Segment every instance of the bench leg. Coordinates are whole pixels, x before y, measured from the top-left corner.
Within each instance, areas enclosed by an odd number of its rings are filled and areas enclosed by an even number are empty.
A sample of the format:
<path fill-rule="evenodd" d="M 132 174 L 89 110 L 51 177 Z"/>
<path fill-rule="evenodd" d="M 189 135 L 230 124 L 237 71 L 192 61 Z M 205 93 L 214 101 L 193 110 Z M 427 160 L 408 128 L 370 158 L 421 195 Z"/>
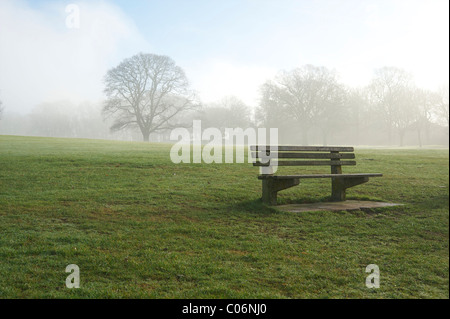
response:
<path fill-rule="evenodd" d="M 277 192 L 273 190 L 273 180 L 263 179 L 265 180 L 262 180 L 262 202 L 268 205 L 276 205 L 277 203 Z"/>
<path fill-rule="evenodd" d="M 293 179 L 285 179 L 281 180 L 267 179 L 262 179 L 262 200 L 265 204 L 274 206 L 277 205 L 277 192 L 297 185 L 299 184 L 299 178 Z"/>
<path fill-rule="evenodd" d="M 345 201 L 346 199 L 346 189 L 355 186 L 369 181 L 369 177 L 365 177 L 345 178 L 334 178 L 333 176 L 332 181 L 332 191 L 331 200 L 334 201 Z"/>

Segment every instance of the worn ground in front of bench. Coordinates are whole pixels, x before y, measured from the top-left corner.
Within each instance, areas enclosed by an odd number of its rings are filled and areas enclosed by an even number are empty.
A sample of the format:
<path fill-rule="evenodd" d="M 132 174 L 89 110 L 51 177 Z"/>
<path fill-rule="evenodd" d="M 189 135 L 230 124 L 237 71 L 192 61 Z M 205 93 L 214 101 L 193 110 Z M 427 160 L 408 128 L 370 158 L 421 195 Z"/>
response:
<path fill-rule="evenodd" d="M 277 209 L 287 212 L 295 212 L 330 211 L 343 211 L 362 210 L 366 210 L 374 208 L 386 207 L 393 206 L 403 205 L 403 204 L 380 202 L 368 201 L 350 200 L 339 202 L 321 202 L 300 204 L 296 204 L 278 205 Z"/>

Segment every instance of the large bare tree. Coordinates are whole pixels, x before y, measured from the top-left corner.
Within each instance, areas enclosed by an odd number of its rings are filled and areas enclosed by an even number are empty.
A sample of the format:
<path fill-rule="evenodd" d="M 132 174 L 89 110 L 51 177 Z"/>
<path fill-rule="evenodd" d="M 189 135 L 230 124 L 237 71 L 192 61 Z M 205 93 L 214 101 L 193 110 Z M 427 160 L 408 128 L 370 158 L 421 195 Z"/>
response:
<path fill-rule="evenodd" d="M 370 97 L 372 105 L 377 109 L 382 116 L 387 129 L 388 138 L 389 144 L 391 144 L 394 130 L 398 132 L 400 142 L 400 146 L 403 146 L 403 142 L 406 130 L 414 123 L 417 111 L 416 107 L 417 105 L 414 100 L 415 92 L 415 87 L 412 76 L 404 70 L 396 67 L 384 67 L 376 70 L 369 86 L 371 97 Z"/>
<path fill-rule="evenodd" d="M 337 79 L 337 75 L 332 71 L 324 67 L 318 67 L 311 65 L 306 65 L 288 72 L 281 72 L 274 81 L 268 81 L 261 88 L 261 105 L 258 115 L 265 114 L 267 118 L 267 122 L 270 122 L 270 117 L 278 118 L 283 117 L 295 121 L 298 129 L 302 135 L 302 141 L 304 145 L 308 145 L 308 131 L 314 127 L 318 127 L 322 131 L 323 139 L 323 143 L 327 144 L 327 138 L 339 120 L 342 115 L 342 110 L 344 106 L 345 90 Z"/>
<path fill-rule="evenodd" d="M 430 126 L 433 120 L 433 110 L 439 105 L 440 99 L 439 95 L 435 92 L 424 89 L 419 88 L 415 88 L 411 95 L 412 99 L 412 103 L 411 111 L 414 111 L 414 119 L 415 121 L 413 127 L 416 131 L 419 145 L 421 148 L 423 145 L 423 133 L 425 133 L 426 142 L 430 142 Z"/>
<path fill-rule="evenodd" d="M 149 141 L 150 133 L 170 129 L 176 125 L 173 121 L 182 112 L 196 107 L 194 92 L 189 89 L 189 83 L 184 72 L 170 57 L 161 55 L 139 53 L 131 58 L 127 58 L 116 67 L 108 71 L 105 77 L 105 92 L 107 99 L 103 109 L 104 117 L 114 117 L 114 122 L 110 129 L 114 131 L 130 128 L 139 128 L 144 141 Z"/>

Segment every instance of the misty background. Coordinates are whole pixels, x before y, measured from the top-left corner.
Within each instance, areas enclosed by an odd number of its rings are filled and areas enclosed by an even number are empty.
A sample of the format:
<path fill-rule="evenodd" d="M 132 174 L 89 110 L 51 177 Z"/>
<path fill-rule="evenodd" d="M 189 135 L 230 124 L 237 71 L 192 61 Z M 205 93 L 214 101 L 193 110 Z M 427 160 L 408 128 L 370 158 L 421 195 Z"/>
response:
<path fill-rule="evenodd" d="M 189 107 L 178 107 L 187 92 L 168 92 L 163 114 L 161 129 L 150 133 L 148 140 L 155 142 L 168 142 L 170 128 L 200 119 L 203 128 L 250 127 L 279 127 L 280 143 L 415 146 L 448 145 L 449 110 L 448 89 L 449 52 L 448 47 L 448 1 L 360 1 L 250 1 L 142 1 L 130 3 L 123 1 L 56 2 L 52 1 L 20 1 L 0 0 L 0 134 L 128 140 L 141 141 L 146 139 L 141 126 L 124 121 L 124 115 L 119 119 L 115 108 L 125 109 L 125 104 L 118 100 L 107 80 L 112 70 L 119 70 L 123 63 L 140 53 L 167 57 L 186 78 L 184 89 L 189 89 Z M 66 11 L 69 4 L 75 4 L 79 10 L 79 27 L 69 27 L 66 20 L 71 13 Z M 114 114 L 107 114 L 107 104 Z"/>

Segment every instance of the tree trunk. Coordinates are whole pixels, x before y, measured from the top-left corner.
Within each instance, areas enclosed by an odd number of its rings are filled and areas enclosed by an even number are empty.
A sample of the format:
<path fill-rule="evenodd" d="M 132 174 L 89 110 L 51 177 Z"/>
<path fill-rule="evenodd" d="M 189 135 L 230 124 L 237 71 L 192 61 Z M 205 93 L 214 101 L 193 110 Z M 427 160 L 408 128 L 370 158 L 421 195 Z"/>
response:
<path fill-rule="evenodd" d="M 405 132 L 402 130 L 400 130 L 399 133 L 400 143 L 400 147 L 404 146 L 404 138 Z"/>
<path fill-rule="evenodd" d="M 425 142 L 426 144 L 430 144 L 430 123 L 427 119 L 427 122 L 425 124 Z"/>
<path fill-rule="evenodd" d="M 421 131 L 419 128 L 417 131 L 418 137 L 419 147 L 422 148 L 422 142 Z"/>
<path fill-rule="evenodd" d="M 145 130 L 141 130 L 141 132 L 143 136 L 143 141 L 145 142 L 149 142 L 149 140 L 150 132 L 149 132 Z"/>

